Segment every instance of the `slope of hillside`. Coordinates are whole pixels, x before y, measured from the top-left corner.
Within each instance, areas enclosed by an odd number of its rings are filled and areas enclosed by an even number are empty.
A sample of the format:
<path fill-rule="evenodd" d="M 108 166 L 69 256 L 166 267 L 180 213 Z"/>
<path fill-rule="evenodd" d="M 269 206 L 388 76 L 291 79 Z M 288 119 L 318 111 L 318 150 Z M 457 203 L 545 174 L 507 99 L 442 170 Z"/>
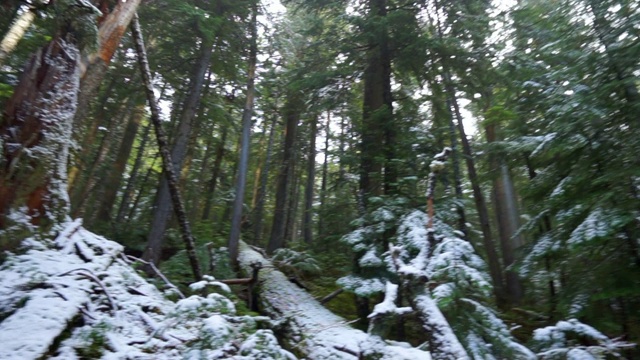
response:
<path fill-rule="evenodd" d="M 63 225 L 55 240 L 26 239 L 20 252 L 8 256 L 0 266 L 0 359 L 78 359 L 82 358 L 123 359 L 211 359 L 222 358 L 247 359 L 296 359 L 292 354 L 282 349 L 272 331 L 259 326 L 269 319 L 237 315 L 233 302 L 221 294 L 196 295 L 173 302 L 167 298 L 180 298 L 180 293 L 168 286 L 164 293 L 138 275 L 124 255 L 122 246 L 83 229 L 80 220 Z M 226 287 L 210 278 L 206 282 Z M 193 288 L 203 287 L 203 282 Z"/>

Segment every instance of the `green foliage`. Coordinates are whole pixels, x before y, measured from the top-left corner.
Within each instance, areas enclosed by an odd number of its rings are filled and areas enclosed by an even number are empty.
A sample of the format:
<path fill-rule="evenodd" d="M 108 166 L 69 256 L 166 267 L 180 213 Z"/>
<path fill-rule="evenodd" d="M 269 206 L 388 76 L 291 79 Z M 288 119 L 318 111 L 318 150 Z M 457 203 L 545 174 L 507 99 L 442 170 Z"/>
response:
<path fill-rule="evenodd" d="M 81 344 L 75 346 L 76 353 L 82 358 L 93 359 L 101 358 L 103 355 L 108 342 L 106 337 L 106 333 L 112 330 L 110 324 L 106 322 L 101 322 L 91 327 L 83 330 L 79 336 L 83 340 Z"/>
<path fill-rule="evenodd" d="M 312 275 L 320 273 L 321 269 L 318 262 L 312 257 L 312 255 L 304 251 L 297 251 L 287 248 L 283 248 L 275 251 L 272 257 L 272 260 L 276 266 L 286 273 L 291 273 L 299 277 L 303 277 L 306 275 Z"/>

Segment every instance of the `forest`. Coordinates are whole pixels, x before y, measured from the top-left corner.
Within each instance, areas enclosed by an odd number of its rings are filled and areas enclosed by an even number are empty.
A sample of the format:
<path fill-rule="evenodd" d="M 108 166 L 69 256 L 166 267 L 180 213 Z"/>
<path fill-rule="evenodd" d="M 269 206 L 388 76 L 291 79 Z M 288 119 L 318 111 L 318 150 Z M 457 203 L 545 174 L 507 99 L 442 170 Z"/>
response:
<path fill-rule="evenodd" d="M 640 359 L 640 128 L 640 1 L 628 0 L 2 0 L 0 8 L 0 359 L 386 359 L 390 360 L 519 359 Z"/>

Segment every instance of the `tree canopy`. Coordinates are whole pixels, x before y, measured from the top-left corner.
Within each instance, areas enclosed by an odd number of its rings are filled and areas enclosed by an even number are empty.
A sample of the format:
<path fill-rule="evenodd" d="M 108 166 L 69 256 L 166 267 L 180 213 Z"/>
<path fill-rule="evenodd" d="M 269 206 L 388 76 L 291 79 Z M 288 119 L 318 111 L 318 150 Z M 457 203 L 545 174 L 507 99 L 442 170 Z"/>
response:
<path fill-rule="evenodd" d="M 636 358 L 640 337 L 640 2 L 625 0 L 546 0 L 507 2 L 480 0 L 358 0 L 207 1 L 11 0 L 0 3 L 0 272 L 25 271 L 14 263 L 38 243 L 63 248 L 59 235 L 73 223 L 120 243 L 124 253 L 139 259 L 145 277 L 168 279 L 184 292 L 201 292 L 204 287 L 188 288 L 187 283 L 227 279 L 234 285 L 223 294 L 274 319 L 265 333 L 238 336 L 244 341 L 281 342 L 272 356 L 321 358 L 322 351 L 350 357 L 415 356 L 437 359 L 563 359 Z M 310 314 L 278 329 L 277 321 L 296 315 L 278 301 L 279 281 L 291 281 L 304 290 L 282 290 L 306 303 L 309 292 L 340 317 L 322 315 L 341 323 L 340 329 L 377 349 L 359 352 L 353 345 L 299 340 L 322 322 Z M 0 302 L 0 339 L 5 319 L 10 319 L 21 301 Z M 261 264 L 255 275 L 269 278 L 264 290 L 249 280 L 254 262 Z M 272 261 L 287 277 L 269 273 Z M 96 241 L 87 231 L 80 243 Z M 321 309 L 315 302 L 304 309 Z"/>

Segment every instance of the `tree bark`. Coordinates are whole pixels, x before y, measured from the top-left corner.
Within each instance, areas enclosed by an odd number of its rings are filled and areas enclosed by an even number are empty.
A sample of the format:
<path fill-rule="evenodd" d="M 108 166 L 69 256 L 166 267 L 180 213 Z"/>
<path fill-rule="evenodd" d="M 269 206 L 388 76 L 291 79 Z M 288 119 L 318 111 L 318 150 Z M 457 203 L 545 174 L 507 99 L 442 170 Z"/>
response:
<path fill-rule="evenodd" d="M 385 167 L 388 162 L 390 148 L 393 144 L 388 143 L 393 122 L 392 116 L 393 112 L 391 90 L 391 58 L 388 43 L 388 36 L 386 28 L 375 30 L 382 33 L 369 43 L 368 61 L 364 73 L 363 117 L 361 135 L 361 166 L 360 189 L 364 196 L 365 206 L 369 196 L 377 196 L 382 195 L 385 189 L 389 189 L 390 184 L 385 184 L 385 180 L 390 180 L 394 173 L 391 168 L 389 174 L 384 173 Z M 370 0 L 370 19 L 387 18 L 387 0 Z"/>
<path fill-rule="evenodd" d="M 264 169 L 261 171 L 260 184 L 256 196 L 256 205 L 253 211 L 253 227 L 254 238 L 253 240 L 254 244 L 261 244 L 264 220 L 263 217 L 263 212 L 266 199 L 266 191 L 271 162 L 272 153 L 277 119 L 277 115 L 274 115 L 272 120 L 264 165 Z"/>
<path fill-rule="evenodd" d="M 303 167 L 297 167 L 299 160 L 299 154 L 295 154 L 294 158 L 289 181 L 290 187 L 289 202 L 287 206 L 286 215 L 284 238 L 285 239 L 284 244 L 297 242 L 299 221 L 298 223 L 298 212 L 300 195 L 302 171 Z M 297 145 L 293 146 L 297 148 Z"/>
<path fill-rule="evenodd" d="M 331 119 L 330 115 L 330 111 L 328 109 L 327 114 L 327 121 L 325 127 L 324 158 L 322 168 L 322 174 L 320 194 L 320 215 L 318 221 L 318 234 L 321 238 L 324 233 L 324 229 L 325 207 L 327 191 L 328 175 L 328 163 L 329 145 L 331 133 L 330 130 Z"/>
<path fill-rule="evenodd" d="M 210 65 L 212 54 L 212 47 L 213 41 L 203 36 L 200 51 L 200 58 L 196 64 L 190 86 L 189 93 L 185 101 L 180 118 L 176 137 L 171 151 L 172 167 L 174 172 L 179 175 L 187 152 L 187 148 L 193 125 L 193 119 L 200 102 L 200 94 L 201 94 L 206 72 Z M 147 247 L 143 256 L 144 259 L 158 264 L 160 260 L 162 246 L 164 242 L 164 234 L 171 211 L 172 204 L 168 181 L 166 177 L 162 177 L 159 186 L 156 201 L 156 207 L 154 213 L 148 238 Z"/>
<path fill-rule="evenodd" d="M 139 23 L 136 15 L 133 21 L 132 31 L 139 62 L 151 113 L 151 121 L 153 122 L 156 136 L 162 159 L 163 169 L 168 185 L 176 217 L 179 223 L 182 236 L 195 280 L 200 281 L 202 277 L 201 269 L 195 251 L 195 243 L 186 214 L 183 201 L 180 194 L 177 182 L 177 175 L 174 169 L 172 158 L 164 132 L 162 128 L 160 116 L 160 109 L 156 100 L 153 87 L 151 83 L 151 75 Z"/>
<path fill-rule="evenodd" d="M 111 211 L 116 201 L 118 192 L 127 163 L 132 150 L 139 126 L 144 116 L 145 112 L 144 106 L 139 105 L 134 109 L 126 128 L 112 167 L 103 185 L 104 189 L 96 216 L 96 220 L 107 223 L 111 221 Z"/>
<path fill-rule="evenodd" d="M 254 102 L 255 88 L 254 84 L 255 80 L 257 57 L 257 19 L 258 7 L 257 0 L 252 3 L 251 36 L 251 41 L 249 54 L 248 73 L 246 100 L 242 118 L 242 131 L 240 156 L 238 166 L 238 176 L 236 180 L 236 189 L 230 233 L 228 244 L 230 259 L 233 267 L 237 267 L 238 250 L 242 221 L 242 217 L 244 201 L 244 196 L 248 166 L 250 139 Z"/>
<path fill-rule="evenodd" d="M 127 184 L 122 197 L 116 218 L 114 223 L 121 223 L 124 219 L 130 206 L 129 202 L 132 194 L 133 194 L 133 188 L 137 181 L 140 171 L 144 154 L 149 137 L 150 131 L 153 124 L 149 123 L 145 128 L 141 138 L 136 157 L 128 179 Z"/>
<path fill-rule="evenodd" d="M 284 247 L 285 241 L 285 230 L 287 215 L 287 209 L 289 202 L 290 188 L 294 162 L 294 145 L 297 134 L 297 129 L 303 105 L 300 94 L 289 91 L 286 105 L 284 111 L 286 122 L 282 161 L 280 167 L 276 188 L 276 201 L 270 239 L 267 248 L 267 253 L 271 254 L 278 249 Z"/>
<path fill-rule="evenodd" d="M 493 198 L 500 242 L 501 246 L 503 263 L 505 269 L 515 263 L 515 253 L 524 243 L 522 236 L 518 234 L 519 225 L 519 215 L 516 194 L 508 167 L 498 155 L 492 154 L 490 157 L 491 170 L 494 175 L 493 184 Z M 511 305 L 518 305 L 524 295 L 523 285 L 516 272 L 512 270 L 506 270 L 506 294 Z M 489 144 L 498 140 L 497 133 L 496 124 L 490 124 L 485 127 L 486 137 Z"/>
<path fill-rule="evenodd" d="M 303 239 L 306 244 L 311 244 L 313 241 L 313 207 L 315 178 L 315 167 L 316 163 L 315 159 L 316 153 L 316 141 L 318 116 L 314 116 L 311 120 L 311 127 L 309 143 L 309 148 L 307 158 L 307 179 L 305 189 L 305 203 L 304 210 L 303 233 L 304 234 Z"/>
<path fill-rule="evenodd" d="M 76 109 L 79 80 L 79 50 L 72 33 L 56 36 L 51 42 L 37 52 L 30 60 L 22 74 L 13 95 L 6 104 L 0 124 L 0 143 L 2 150 L 0 161 L 0 249 L 11 249 L 19 243 L 11 234 L 3 231 L 14 225 L 18 226 L 15 215 L 22 212 L 31 224 L 38 226 L 44 230 L 66 218 L 69 211 L 68 196 L 66 192 L 67 163 L 73 115 Z"/>
<path fill-rule="evenodd" d="M 107 14 L 103 14 L 99 22 L 98 35 L 99 46 L 98 51 L 87 57 L 82 58 L 80 90 L 78 101 L 78 107 L 74 119 L 74 128 L 82 128 L 84 120 L 87 116 L 90 102 L 93 99 L 106 73 L 112 58 L 118 48 L 118 46 L 136 12 L 136 11 L 142 0 L 129 0 L 125 2 L 118 0 L 112 11 Z M 101 10 L 105 11 L 104 7 Z"/>
<path fill-rule="evenodd" d="M 225 145 L 228 132 L 228 126 L 224 124 L 221 137 L 217 145 L 215 159 L 210 180 L 207 184 L 207 189 L 205 195 L 205 204 L 201 220 L 210 220 L 210 216 L 211 210 L 213 203 L 213 199 L 215 192 L 220 172 L 222 161 L 225 154 Z"/>
<path fill-rule="evenodd" d="M 449 115 L 449 132 L 451 140 L 451 152 L 450 156 L 452 161 L 453 174 L 454 178 L 454 186 L 456 198 L 459 202 L 462 202 L 464 198 L 462 187 L 462 175 L 460 169 L 459 151 L 454 120 L 451 111 L 451 107 L 450 100 L 447 100 L 447 107 Z M 456 211 L 458 215 L 458 229 L 466 235 L 468 235 L 466 222 L 466 216 L 463 204 L 456 204 Z"/>
<path fill-rule="evenodd" d="M 493 281 L 495 295 L 500 303 L 506 300 L 504 289 L 502 271 L 501 265 L 496 250 L 491 229 L 489 217 L 486 202 L 480 186 L 471 147 L 465 131 L 462 117 L 456 97 L 454 88 L 449 77 L 449 73 L 445 73 L 445 85 L 451 101 L 456 119 L 461 142 L 466 162 L 469 179 L 471 183 L 476 207 L 478 212 L 482 234 L 484 249 L 486 253 L 490 275 Z"/>

